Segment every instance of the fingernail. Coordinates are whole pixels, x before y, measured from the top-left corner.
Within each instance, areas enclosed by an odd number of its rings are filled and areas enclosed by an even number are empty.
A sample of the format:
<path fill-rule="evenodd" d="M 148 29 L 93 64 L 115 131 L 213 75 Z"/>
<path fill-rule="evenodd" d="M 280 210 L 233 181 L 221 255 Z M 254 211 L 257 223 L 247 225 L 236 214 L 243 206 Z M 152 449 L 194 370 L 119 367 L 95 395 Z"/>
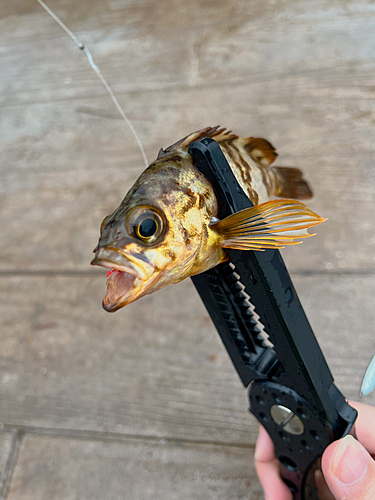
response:
<path fill-rule="evenodd" d="M 330 470 L 333 474 L 343 485 L 348 486 L 354 485 L 356 483 L 364 476 L 368 466 L 368 457 L 367 453 L 359 442 L 349 435 L 342 439 L 340 444 L 332 458 Z"/>

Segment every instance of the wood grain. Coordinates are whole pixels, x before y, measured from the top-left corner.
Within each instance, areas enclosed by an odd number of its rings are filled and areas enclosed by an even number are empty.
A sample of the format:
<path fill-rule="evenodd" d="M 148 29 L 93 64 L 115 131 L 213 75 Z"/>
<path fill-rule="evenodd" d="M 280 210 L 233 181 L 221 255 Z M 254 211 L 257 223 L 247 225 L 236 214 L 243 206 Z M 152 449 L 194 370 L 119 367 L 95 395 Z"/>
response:
<path fill-rule="evenodd" d="M 74 105 L 69 103 L 35 108 L 34 129 L 30 136 L 21 136 L 14 139 L 7 145 L 0 161 L 3 165 L 2 181 L 2 232 L 1 251 L 3 258 L 0 264 L 1 270 L 44 269 L 88 269 L 92 250 L 97 242 L 101 219 L 116 208 L 143 168 L 141 160 L 134 147 L 128 152 L 125 124 L 118 120 L 110 120 L 77 112 Z M 374 250 L 375 223 L 372 214 L 375 193 L 372 164 L 375 153 L 357 151 L 351 153 L 352 159 L 343 160 L 340 149 L 347 146 L 340 142 L 332 147 L 331 158 L 323 145 L 320 150 L 306 152 L 308 139 L 301 137 L 300 150 L 289 151 L 280 141 L 271 141 L 281 147 L 277 165 L 296 165 L 302 168 L 314 189 L 316 197 L 308 204 L 313 210 L 330 220 L 317 228 L 317 236 L 307 241 L 300 247 L 285 249 L 284 255 L 291 270 L 311 270 L 375 269 Z M 197 122 L 189 128 L 184 123 L 184 110 L 189 115 L 189 102 L 194 101 L 197 115 L 206 98 L 212 100 L 208 93 L 195 90 L 183 95 L 174 94 L 176 99 L 170 112 L 175 115 L 178 106 L 180 117 L 174 120 L 175 130 L 182 130 L 177 136 L 175 131 L 147 151 L 149 159 L 155 158 L 158 147 L 167 145 L 189 130 L 197 129 L 202 125 Z M 19 120 L 28 120 L 32 112 L 23 108 L 15 113 Z M 59 132 L 50 124 L 54 116 L 60 116 Z M 235 88 L 223 92 L 228 101 L 235 95 Z M 237 113 L 227 106 L 225 116 L 233 116 Z M 254 133 L 257 127 L 249 126 L 244 135 Z M 153 114 L 156 121 L 160 111 L 154 107 Z M 168 92 L 162 95 L 167 100 L 174 93 Z M 151 104 L 147 106 L 149 114 L 155 104 Z M 212 123 L 221 121 L 218 116 Z M 218 107 L 220 99 L 216 96 Z"/>
<path fill-rule="evenodd" d="M 126 498 L 128 500 L 189 500 L 193 498 L 197 500 L 225 500 L 244 499 L 259 500 L 263 498 L 262 490 L 255 476 L 253 462 L 253 450 L 246 448 L 226 447 L 207 445 L 157 442 L 145 440 L 141 442 L 129 439 L 121 442 L 76 440 L 63 438 L 29 435 L 24 440 L 20 457 L 16 467 L 8 499 L 13 500 L 33 500 L 37 498 L 41 500 L 64 500 L 68 498 L 72 500 L 96 499 L 117 500 Z"/>
<path fill-rule="evenodd" d="M 158 499 L 263 498 L 252 468 L 252 448 L 258 425 L 247 412 L 247 396 L 189 280 L 146 298 L 111 316 L 99 307 L 105 286 L 104 272 L 88 267 L 102 218 L 114 209 L 144 167 L 134 140 L 82 53 L 35 0 L 4 1 L 0 4 L 0 206 L 1 213 L 0 270 L 0 420 L 8 429 L 25 431 L 8 499 L 111 498 Z M 316 194 L 308 206 L 330 220 L 317 228 L 317 236 L 299 246 L 282 252 L 338 386 L 349 397 L 356 398 L 364 370 L 375 349 L 373 301 L 375 290 L 375 246 L 374 189 L 375 10 L 373 2 L 364 0 L 193 1 L 111 0 L 48 0 L 48 4 L 87 46 L 139 134 L 151 162 L 160 150 L 192 131 L 210 125 L 222 124 L 243 136 L 264 136 L 278 148 L 277 165 L 301 167 Z M 10 434 L 0 434 L 0 475 L 9 459 Z"/>
<path fill-rule="evenodd" d="M 266 137 L 279 149 L 278 165 L 296 165 L 304 171 L 315 192 L 315 199 L 308 205 L 330 221 L 317 229 L 319 235 L 300 248 L 287 249 L 285 257 L 292 270 L 374 269 L 375 226 L 372 211 L 375 197 L 373 116 L 375 51 L 373 5 L 366 2 L 337 3 L 331 8 L 321 0 L 319 8 L 311 3 L 286 2 L 273 5 L 242 2 L 232 7 L 213 1 L 211 8 L 199 0 L 187 11 L 182 2 L 170 2 L 159 8 L 152 2 L 84 2 L 73 10 L 70 2 L 55 0 L 50 5 L 87 44 L 141 137 L 151 162 L 161 146 L 166 146 L 188 133 L 207 125 L 220 123 L 243 135 L 260 135 Z M 1 59 L 0 99 L 2 110 L 0 117 L 3 228 L 1 269 L 87 269 L 101 219 L 118 204 L 143 167 L 141 158 L 130 132 L 122 121 L 83 55 L 69 38 L 36 3 L 24 0 L 18 17 L 10 4 L 6 6 L 0 31 Z M 168 20 L 178 18 L 166 31 Z"/>
<path fill-rule="evenodd" d="M 0 387 L 1 413 L 4 424 L 12 425 L 102 432 L 215 442 L 255 444 L 257 425 L 247 410 L 247 396 L 211 323 L 191 283 L 187 281 L 145 298 L 114 314 L 109 314 L 101 309 L 100 302 L 105 286 L 104 272 L 102 278 L 47 277 L 43 278 L 26 277 L 0 279 L 1 328 L 0 339 L 3 353 L 0 366 Z M 347 397 L 356 399 L 365 368 L 375 347 L 372 325 L 372 298 L 375 292 L 375 277 L 300 277 L 295 280 L 300 297 L 339 387 Z"/>

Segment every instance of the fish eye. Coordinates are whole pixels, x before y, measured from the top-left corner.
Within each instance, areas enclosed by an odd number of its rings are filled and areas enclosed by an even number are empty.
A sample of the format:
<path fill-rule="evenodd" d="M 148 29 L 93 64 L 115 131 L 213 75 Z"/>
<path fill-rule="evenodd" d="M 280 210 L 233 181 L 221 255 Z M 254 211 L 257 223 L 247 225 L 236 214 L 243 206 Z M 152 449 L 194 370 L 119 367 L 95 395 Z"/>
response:
<path fill-rule="evenodd" d="M 146 218 L 137 226 L 137 230 L 140 237 L 143 238 L 149 238 L 153 236 L 157 231 L 158 227 L 158 223 L 155 219 L 151 218 Z"/>
<path fill-rule="evenodd" d="M 164 225 L 161 217 L 158 212 L 149 208 L 143 207 L 131 212 L 128 218 L 128 230 L 134 237 L 146 244 L 153 244 L 159 239 L 163 232 Z"/>
<path fill-rule="evenodd" d="M 100 231 L 101 232 L 103 231 L 105 224 L 110 216 L 111 215 L 107 215 L 103 220 L 101 224 Z"/>

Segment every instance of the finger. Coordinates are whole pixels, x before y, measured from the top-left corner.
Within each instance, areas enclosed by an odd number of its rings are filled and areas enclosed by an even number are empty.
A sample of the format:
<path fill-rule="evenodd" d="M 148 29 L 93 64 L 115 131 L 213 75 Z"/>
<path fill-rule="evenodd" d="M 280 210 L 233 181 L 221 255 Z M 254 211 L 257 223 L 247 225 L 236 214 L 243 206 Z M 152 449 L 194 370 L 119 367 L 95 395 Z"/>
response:
<path fill-rule="evenodd" d="M 255 460 L 262 462 L 268 462 L 272 461 L 275 457 L 274 445 L 269 435 L 262 425 L 261 427 L 260 425 L 258 437 L 255 449 Z"/>
<path fill-rule="evenodd" d="M 326 482 L 322 472 L 319 468 L 318 470 L 315 471 L 315 482 L 319 500 L 335 500 L 335 497 L 333 495 Z"/>
<path fill-rule="evenodd" d="M 375 455 L 375 435 L 374 431 L 375 413 L 375 407 L 369 406 L 365 404 L 357 402 L 349 401 L 350 405 L 354 407 L 358 412 L 358 416 L 357 420 L 355 424 L 355 428 L 358 439 L 371 455 Z"/>
<path fill-rule="evenodd" d="M 322 470 L 327 483 L 331 491 L 337 499 L 349 498 L 352 500 L 373 500 L 375 497 L 375 462 L 363 446 L 351 436 L 346 437 L 331 444 L 325 451 L 322 458 Z"/>
<path fill-rule="evenodd" d="M 265 500 L 293 500 L 292 495 L 289 489 L 280 477 L 280 470 L 278 461 L 275 457 L 273 460 L 265 462 L 255 461 L 256 470 L 260 481 L 263 487 L 265 494 Z"/>
<path fill-rule="evenodd" d="M 260 428 L 255 450 L 255 464 L 258 476 L 265 493 L 266 500 L 292 500 L 292 495 L 289 489 L 281 479 L 280 474 L 280 467 L 275 455 L 274 445 L 269 435 L 262 425 Z"/>

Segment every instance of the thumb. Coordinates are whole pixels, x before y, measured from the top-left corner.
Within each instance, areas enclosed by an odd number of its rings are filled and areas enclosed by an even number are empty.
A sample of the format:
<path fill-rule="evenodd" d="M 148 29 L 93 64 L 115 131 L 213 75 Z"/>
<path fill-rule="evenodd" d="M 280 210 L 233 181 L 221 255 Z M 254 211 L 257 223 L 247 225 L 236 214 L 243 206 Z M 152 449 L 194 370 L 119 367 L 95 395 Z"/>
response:
<path fill-rule="evenodd" d="M 331 444 L 325 451 L 322 458 L 322 470 L 328 486 L 337 500 L 349 499 L 354 500 L 373 500 L 375 497 L 375 462 L 363 446 L 350 435 L 342 439 Z"/>

